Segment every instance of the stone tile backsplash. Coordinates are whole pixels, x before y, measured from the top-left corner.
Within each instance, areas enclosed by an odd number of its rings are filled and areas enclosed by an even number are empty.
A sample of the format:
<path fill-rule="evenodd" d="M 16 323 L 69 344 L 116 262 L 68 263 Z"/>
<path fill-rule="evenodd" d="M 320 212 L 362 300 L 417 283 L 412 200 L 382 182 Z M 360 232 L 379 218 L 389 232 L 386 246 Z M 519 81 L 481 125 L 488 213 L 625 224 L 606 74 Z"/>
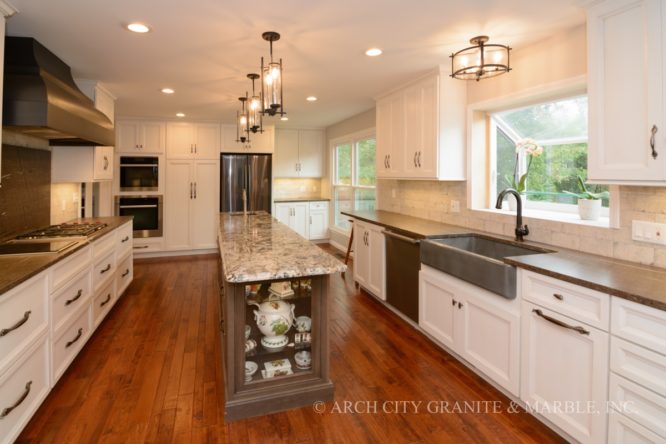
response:
<path fill-rule="evenodd" d="M 322 188 L 321 185 L 321 179 L 305 178 L 280 178 L 274 180 L 273 192 L 273 196 L 275 199 L 294 198 L 317 198 L 321 197 Z"/>
<path fill-rule="evenodd" d="M 631 220 L 639 220 L 666 223 L 666 188 L 656 187 L 632 187 L 622 186 L 620 190 L 620 228 L 604 228 L 530 218 L 525 218 L 530 230 L 529 239 L 535 241 L 603 256 L 666 268 L 666 247 L 648 243 L 633 241 L 631 237 Z M 515 225 L 515 216 L 466 209 L 467 195 L 466 182 L 413 181 L 402 180 L 379 180 L 377 187 L 378 209 L 395 212 L 498 234 L 513 236 Z M 450 203 L 453 199 L 460 202 L 460 213 L 450 212 Z"/>

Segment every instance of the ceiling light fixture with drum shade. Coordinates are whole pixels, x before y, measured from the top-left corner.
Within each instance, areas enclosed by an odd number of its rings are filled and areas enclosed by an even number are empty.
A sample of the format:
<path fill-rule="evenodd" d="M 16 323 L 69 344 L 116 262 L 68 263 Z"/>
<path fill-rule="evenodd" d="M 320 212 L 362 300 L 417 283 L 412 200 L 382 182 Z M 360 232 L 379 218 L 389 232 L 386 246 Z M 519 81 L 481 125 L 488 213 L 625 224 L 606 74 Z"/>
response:
<path fill-rule="evenodd" d="M 487 44 L 489 36 L 478 36 L 471 39 L 470 43 L 474 45 L 459 51 L 451 55 L 452 65 L 451 77 L 464 80 L 479 80 L 496 76 L 511 71 L 510 64 L 510 53 L 511 49 L 508 45 L 494 44 Z"/>
<path fill-rule="evenodd" d="M 248 100 L 247 93 L 245 97 L 240 97 L 238 99 L 241 103 L 241 110 L 237 112 L 237 137 L 236 142 L 245 143 L 250 143 L 250 132 L 248 122 L 248 115 L 245 104 Z"/>
<path fill-rule="evenodd" d="M 251 73 L 246 75 L 252 82 L 252 95 L 248 101 L 248 128 L 251 132 L 256 133 L 258 132 L 263 133 L 262 116 L 262 101 L 260 96 L 255 93 L 255 80 L 259 79 L 260 75 L 255 73 Z"/>
<path fill-rule="evenodd" d="M 283 71 L 282 58 L 277 63 L 273 58 L 273 42 L 280 40 L 280 34 L 272 31 L 262 33 L 262 38 L 270 43 L 270 61 L 264 65 L 264 57 L 261 58 L 261 75 L 262 91 L 261 96 L 263 105 L 262 114 L 272 116 L 279 115 L 284 116 L 283 90 L 282 86 L 283 80 Z"/>

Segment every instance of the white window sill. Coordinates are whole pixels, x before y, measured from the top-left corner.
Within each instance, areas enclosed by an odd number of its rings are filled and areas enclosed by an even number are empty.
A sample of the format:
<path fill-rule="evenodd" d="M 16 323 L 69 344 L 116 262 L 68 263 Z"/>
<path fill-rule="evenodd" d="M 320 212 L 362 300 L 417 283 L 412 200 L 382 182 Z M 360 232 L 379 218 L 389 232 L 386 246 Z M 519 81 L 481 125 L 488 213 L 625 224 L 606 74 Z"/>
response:
<path fill-rule="evenodd" d="M 523 218 L 560 222 L 601 228 L 611 228 L 609 216 L 601 216 L 597 221 L 581 220 L 577 212 L 575 213 L 548 211 L 529 208 L 523 210 Z M 474 211 L 515 216 L 517 212 L 504 209 L 500 210 L 496 209 L 471 209 Z"/>

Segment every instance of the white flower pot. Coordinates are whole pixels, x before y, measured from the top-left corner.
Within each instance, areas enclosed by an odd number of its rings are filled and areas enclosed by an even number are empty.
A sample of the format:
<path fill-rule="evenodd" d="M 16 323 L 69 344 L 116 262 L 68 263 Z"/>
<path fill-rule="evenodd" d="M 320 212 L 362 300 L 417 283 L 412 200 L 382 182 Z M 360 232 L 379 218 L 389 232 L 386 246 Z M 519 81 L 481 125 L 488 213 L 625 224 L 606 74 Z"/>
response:
<path fill-rule="evenodd" d="M 582 220 L 590 220 L 594 221 L 599 219 L 602 205 L 602 200 L 600 199 L 595 200 L 587 199 L 580 199 L 579 197 L 578 202 L 579 215 Z"/>
<path fill-rule="evenodd" d="M 517 202 L 516 197 L 512 194 L 507 195 L 507 199 L 509 206 L 509 210 L 514 212 L 517 211 Z M 524 208 L 526 197 L 525 193 L 520 194 L 523 205 L 523 209 Z"/>

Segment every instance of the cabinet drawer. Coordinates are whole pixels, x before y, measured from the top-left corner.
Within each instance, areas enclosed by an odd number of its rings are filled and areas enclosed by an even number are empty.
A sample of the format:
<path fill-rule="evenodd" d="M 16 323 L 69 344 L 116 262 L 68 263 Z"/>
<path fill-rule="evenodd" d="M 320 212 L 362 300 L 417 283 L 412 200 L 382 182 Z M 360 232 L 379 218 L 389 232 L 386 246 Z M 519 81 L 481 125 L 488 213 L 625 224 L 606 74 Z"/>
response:
<path fill-rule="evenodd" d="M 609 414 L 608 444 L 656 444 L 664 441 L 659 436 L 625 416 L 617 413 Z"/>
<path fill-rule="evenodd" d="M 0 374 L 12 362 L 16 359 L 17 355 L 23 351 L 33 340 L 48 329 L 47 273 L 42 273 L 5 294 L 0 296 Z"/>
<path fill-rule="evenodd" d="M 310 210 L 324 210 L 328 209 L 328 202 L 324 201 L 312 201 L 314 202 L 310 202 L 309 206 Z"/>
<path fill-rule="evenodd" d="M 610 362 L 611 370 L 618 374 L 666 397 L 666 356 L 653 352 L 621 339 L 615 337 L 611 337 L 611 358 Z"/>
<path fill-rule="evenodd" d="M 115 251 L 111 250 L 107 255 L 96 261 L 93 270 L 93 288 L 94 290 L 98 289 L 101 284 L 109 278 L 109 276 L 114 276 L 116 267 L 115 264 Z"/>
<path fill-rule="evenodd" d="M 52 346 L 52 366 L 53 370 L 52 381 L 53 386 L 58 380 L 78 353 L 87 340 L 91 330 L 90 315 L 90 305 L 88 305 L 80 311 L 74 321 L 69 325 L 65 326 L 59 331 L 54 334 L 54 338 Z"/>
<path fill-rule="evenodd" d="M 0 442 L 4 444 L 13 442 L 49 392 L 48 335 L 45 335 L 23 355 L 0 380 L 0 416 L 5 413 L 4 417 L 0 419 Z"/>
<path fill-rule="evenodd" d="M 99 325 L 115 302 L 116 298 L 116 293 L 114 287 L 115 283 L 112 279 L 103 289 L 99 291 L 93 300 L 92 307 L 94 323 L 95 327 Z"/>
<path fill-rule="evenodd" d="M 117 268 L 116 275 L 116 286 L 117 294 L 119 297 L 131 282 L 133 278 L 133 258 L 131 254 L 124 259 L 120 262 Z"/>
<path fill-rule="evenodd" d="M 91 274 L 90 269 L 85 270 L 68 285 L 56 293 L 52 299 L 51 314 L 51 326 L 53 331 L 57 330 L 70 319 L 79 308 L 88 303 L 91 295 Z"/>
<path fill-rule="evenodd" d="M 82 270 L 90 265 L 91 259 L 91 246 L 87 246 L 80 251 L 75 253 L 68 258 L 60 262 L 51 268 L 51 281 L 50 292 L 57 290 L 68 282 L 77 274 Z"/>
<path fill-rule="evenodd" d="M 157 252 L 164 250 L 163 242 L 163 238 L 137 238 L 132 240 L 132 250 L 134 254 Z"/>
<path fill-rule="evenodd" d="M 124 256 L 127 252 L 132 250 L 133 240 L 133 226 L 131 222 L 126 224 L 119 228 L 116 232 L 116 250 L 118 257 Z"/>
<path fill-rule="evenodd" d="M 93 255 L 93 259 L 96 260 L 107 253 L 109 251 L 115 249 L 116 245 L 116 231 L 113 231 L 96 240 L 92 243 Z"/>
<path fill-rule="evenodd" d="M 611 405 L 622 406 L 624 414 L 635 421 L 639 424 L 656 433 L 666 440 L 666 398 L 658 395 L 642 387 L 637 384 L 619 376 L 611 373 L 609 381 L 609 399 Z"/>
<path fill-rule="evenodd" d="M 660 310 L 613 296 L 612 301 L 612 308 L 611 333 L 615 335 L 660 353 L 666 355 L 666 311 Z"/>
<path fill-rule="evenodd" d="M 608 331 L 609 325 L 609 313 L 610 297 L 606 294 L 527 271 L 521 269 L 521 289 L 523 298 L 589 325 Z"/>

